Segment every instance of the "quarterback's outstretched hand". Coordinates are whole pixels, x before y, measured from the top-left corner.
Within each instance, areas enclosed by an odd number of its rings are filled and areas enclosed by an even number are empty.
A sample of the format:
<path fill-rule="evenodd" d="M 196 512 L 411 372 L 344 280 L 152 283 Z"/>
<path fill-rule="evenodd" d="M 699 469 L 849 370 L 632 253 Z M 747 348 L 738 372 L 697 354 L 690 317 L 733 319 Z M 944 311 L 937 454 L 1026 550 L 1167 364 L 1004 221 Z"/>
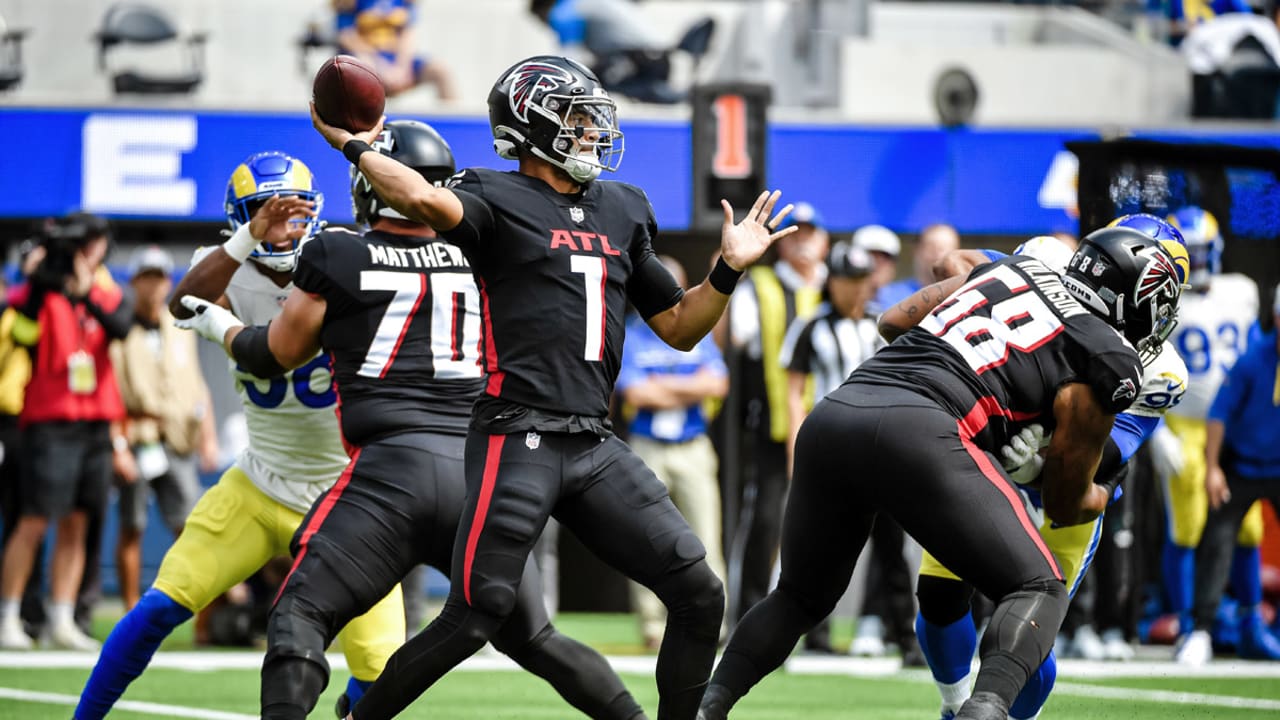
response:
<path fill-rule="evenodd" d="M 181 305 L 193 313 L 192 317 L 174 320 L 178 328 L 193 330 L 202 336 L 220 345 L 224 345 L 224 340 L 228 331 L 243 324 L 232 312 L 218 305 L 191 295 L 185 295 L 180 299 Z"/>
<path fill-rule="evenodd" d="M 382 130 L 385 117 L 380 120 L 372 129 L 360 133 L 356 133 L 327 124 L 320 117 L 313 102 L 310 106 L 312 121 L 315 128 L 334 149 L 342 150 L 346 143 L 353 139 L 361 140 L 367 143 L 371 143 L 378 137 Z"/>
<path fill-rule="evenodd" d="M 727 200 L 721 199 L 724 216 L 722 231 L 721 256 L 733 270 L 744 270 L 761 257 L 774 241 L 797 230 L 797 225 L 774 232 L 779 224 L 793 209 L 793 205 L 787 204 L 774 216 L 773 211 L 782 191 L 762 192 L 741 222 L 735 224 L 733 220 L 733 209 Z"/>
<path fill-rule="evenodd" d="M 271 244 L 276 244 L 301 238 L 307 233 L 307 222 L 290 222 L 316 217 L 315 203 L 296 196 L 285 196 L 273 195 L 255 212 L 249 224 L 249 230 L 254 239 Z"/>

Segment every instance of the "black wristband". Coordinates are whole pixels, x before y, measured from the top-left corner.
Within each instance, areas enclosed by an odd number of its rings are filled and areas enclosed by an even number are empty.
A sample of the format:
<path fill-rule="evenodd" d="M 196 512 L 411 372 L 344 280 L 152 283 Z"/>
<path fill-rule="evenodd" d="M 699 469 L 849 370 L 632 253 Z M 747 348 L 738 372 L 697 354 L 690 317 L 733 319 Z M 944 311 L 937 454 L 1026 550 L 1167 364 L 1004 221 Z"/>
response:
<path fill-rule="evenodd" d="M 342 151 L 343 155 L 347 158 L 350 163 L 358 167 L 360 157 L 363 153 L 373 151 L 373 148 L 367 143 L 361 140 L 353 138 L 343 145 Z"/>
<path fill-rule="evenodd" d="M 732 294 L 737 283 L 744 271 L 733 270 L 721 256 L 717 261 L 708 277 L 708 282 L 714 289 L 723 294 L 728 295 Z"/>

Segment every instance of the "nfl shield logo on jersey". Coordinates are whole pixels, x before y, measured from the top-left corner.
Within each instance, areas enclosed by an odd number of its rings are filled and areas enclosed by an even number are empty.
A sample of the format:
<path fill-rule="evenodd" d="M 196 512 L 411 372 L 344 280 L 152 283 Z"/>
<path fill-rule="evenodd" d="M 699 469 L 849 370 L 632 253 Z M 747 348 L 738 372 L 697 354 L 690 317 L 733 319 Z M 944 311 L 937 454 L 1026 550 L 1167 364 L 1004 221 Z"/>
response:
<path fill-rule="evenodd" d="M 541 439 L 540 436 L 537 432 L 528 432 L 526 436 L 525 444 L 528 449 L 535 450 L 539 448 Z"/>
<path fill-rule="evenodd" d="M 585 213 L 583 209 L 579 207 L 571 207 L 569 210 L 570 218 L 576 223 L 581 223 L 585 217 Z"/>

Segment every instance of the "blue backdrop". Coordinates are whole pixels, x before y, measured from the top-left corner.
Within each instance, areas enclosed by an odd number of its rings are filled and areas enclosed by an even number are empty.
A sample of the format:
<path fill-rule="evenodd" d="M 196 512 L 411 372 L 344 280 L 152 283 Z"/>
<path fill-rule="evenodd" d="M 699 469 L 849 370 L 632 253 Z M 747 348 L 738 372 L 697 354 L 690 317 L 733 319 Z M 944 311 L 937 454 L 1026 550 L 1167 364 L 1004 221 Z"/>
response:
<path fill-rule="evenodd" d="M 81 207 L 115 217 L 181 221 L 221 221 L 227 175 L 245 156 L 274 148 L 298 156 L 311 166 L 327 199 L 323 217 L 337 223 L 351 222 L 346 161 L 323 143 L 304 114 L 7 108 L 0 111 L 0 133 L 10 141 L 0 178 L 0 217 L 30 217 L 60 214 Z M 934 129 L 773 123 L 768 134 L 770 186 L 781 188 L 788 200 L 808 200 L 820 208 L 834 230 L 849 230 L 874 221 L 900 231 L 913 231 L 933 221 L 948 220 L 965 233 L 1030 234 L 1074 226 L 1062 209 L 1062 187 L 1073 175 L 1063 175 L 1064 140 L 1098 137 L 1093 130 Z M 691 221 L 690 133 L 686 122 L 635 120 L 625 123 L 627 153 L 617 179 L 635 183 L 648 191 L 662 228 L 687 229 Z M 485 118 L 426 118 L 450 141 L 460 166 L 513 167 L 493 155 Z M 1205 134 L 1173 130 L 1145 133 L 1146 137 L 1181 140 L 1210 140 L 1280 146 L 1280 133 Z"/>

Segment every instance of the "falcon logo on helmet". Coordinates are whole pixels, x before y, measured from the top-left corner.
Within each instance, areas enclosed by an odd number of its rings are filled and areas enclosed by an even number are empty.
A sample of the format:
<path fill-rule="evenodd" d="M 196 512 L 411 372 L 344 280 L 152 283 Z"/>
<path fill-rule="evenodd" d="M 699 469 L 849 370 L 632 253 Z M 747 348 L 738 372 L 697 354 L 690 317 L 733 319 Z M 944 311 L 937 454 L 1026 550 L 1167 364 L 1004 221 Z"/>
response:
<path fill-rule="evenodd" d="M 509 96 L 510 107 L 515 116 L 523 122 L 529 122 L 528 111 L 530 102 L 538 91 L 548 91 L 574 81 L 573 76 L 563 68 L 537 61 L 531 61 L 522 65 L 511 73 Z"/>

